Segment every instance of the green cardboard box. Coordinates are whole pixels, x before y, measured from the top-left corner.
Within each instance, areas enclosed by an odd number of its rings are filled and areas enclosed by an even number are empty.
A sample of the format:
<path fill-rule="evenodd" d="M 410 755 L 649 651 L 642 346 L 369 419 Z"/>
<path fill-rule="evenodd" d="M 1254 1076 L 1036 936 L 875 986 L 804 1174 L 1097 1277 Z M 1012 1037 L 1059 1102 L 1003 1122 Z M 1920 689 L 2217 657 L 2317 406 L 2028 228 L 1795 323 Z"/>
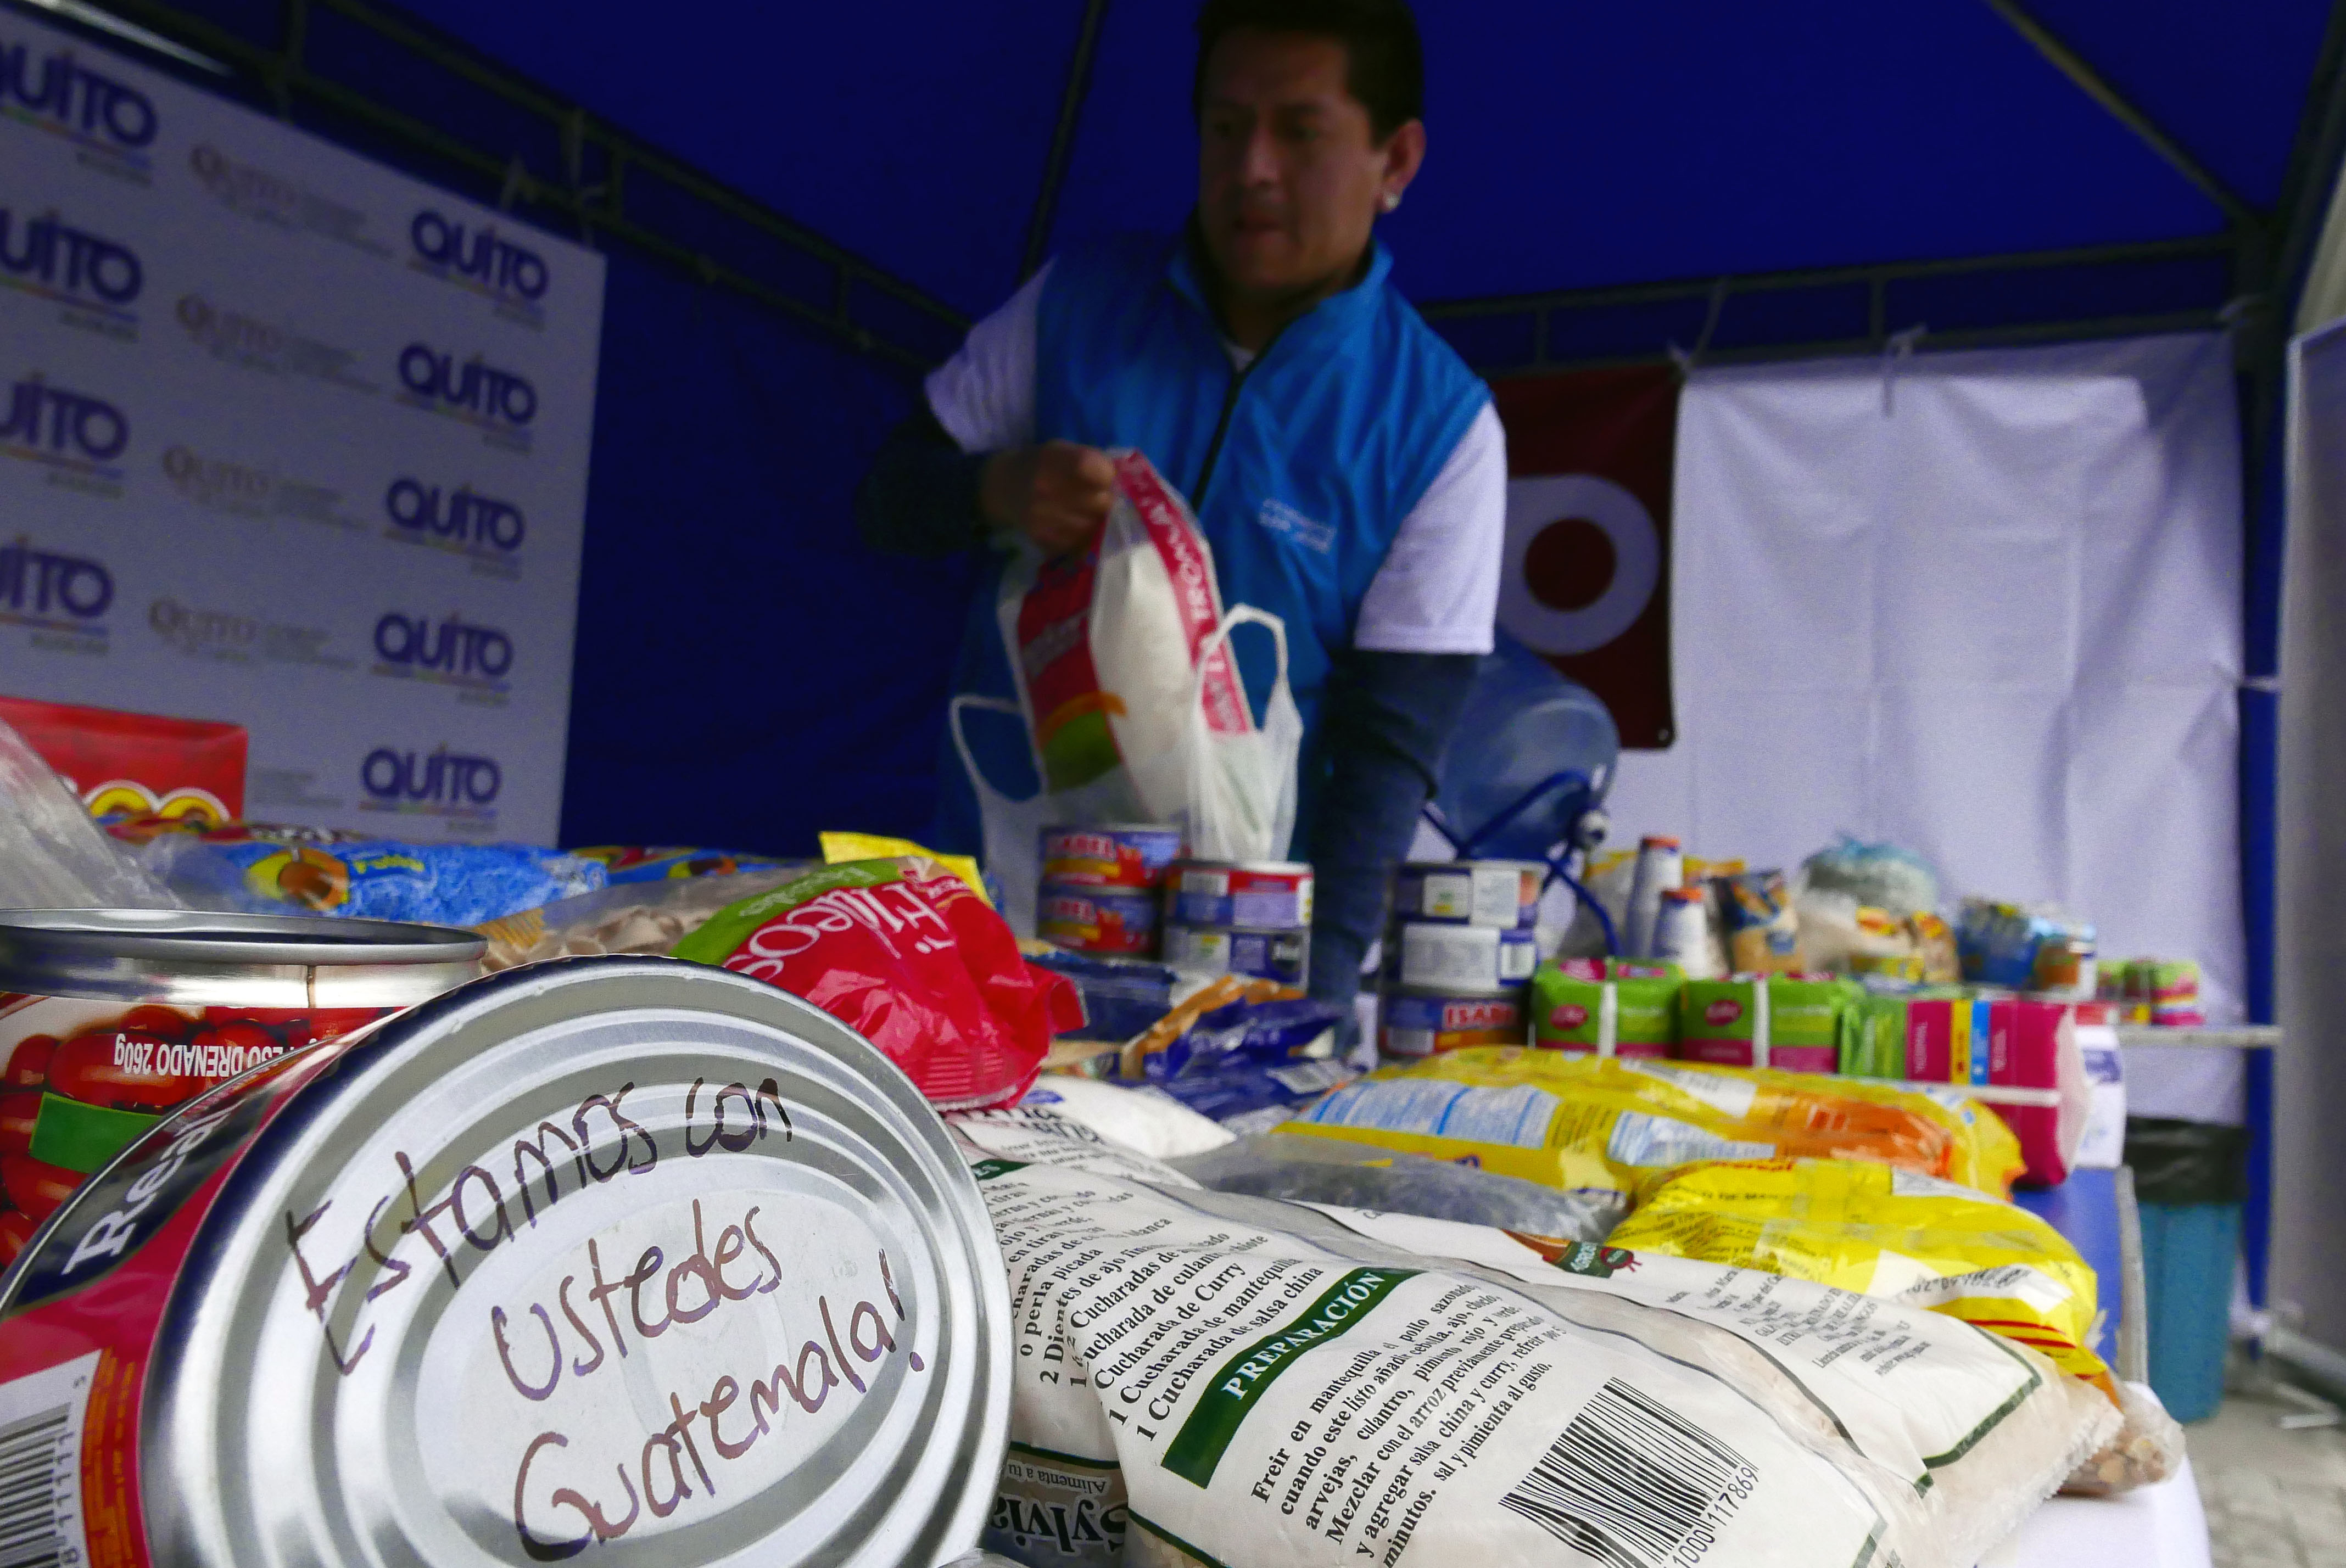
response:
<path fill-rule="evenodd" d="M 1764 1009 L 1767 1065 L 1785 1070 L 1834 1073 L 1841 1069 L 1844 1034 L 1863 992 L 1852 983 L 1836 976 L 1744 976 L 1724 980 L 1698 980 L 1686 983 L 1679 999 L 1679 1057 L 1742 1067 L 1756 1065 Z"/>
<path fill-rule="evenodd" d="M 1908 1078 L 1906 1054 L 1908 996 L 1866 993 L 1853 1006 L 1842 1039 L 1839 1071 L 1844 1075 L 1898 1080 Z"/>
<path fill-rule="evenodd" d="M 1533 1044 L 1539 1047 L 1604 1054 L 1607 1006 L 1612 1015 L 1612 1054 L 1624 1057 L 1667 1057 L 1677 1036 L 1677 999 L 1683 984 L 1674 964 L 1630 964 L 1616 959 L 1544 963 L 1534 974 L 1530 996 Z"/>

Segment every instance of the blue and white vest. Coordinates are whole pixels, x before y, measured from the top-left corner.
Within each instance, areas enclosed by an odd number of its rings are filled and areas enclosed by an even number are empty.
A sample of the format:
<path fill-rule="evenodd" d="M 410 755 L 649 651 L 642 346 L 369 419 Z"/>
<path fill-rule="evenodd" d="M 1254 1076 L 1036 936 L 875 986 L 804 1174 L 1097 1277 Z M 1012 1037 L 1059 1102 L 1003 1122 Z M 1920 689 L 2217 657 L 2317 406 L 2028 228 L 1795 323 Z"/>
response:
<path fill-rule="evenodd" d="M 1035 438 L 1139 450 L 1189 501 L 1212 547 L 1223 605 L 1255 605 L 1287 623 L 1291 689 L 1306 727 L 1296 848 L 1300 854 L 1324 763 L 1316 746 L 1321 697 L 1335 657 L 1350 647 L 1361 606 L 1404 519 L 1425 494 L 1490 395 L 1486 387 L 1390 284 L 1391 255 L 1378 244 L 1365 279 L 1290 322 L 1243 372 L 1234 369 L 1188 243 L 1137 237 L 1062 255 L 1046 278 L 1038 311 Z M 964 635 L 955 690 L 1005 697 L 1015 694 L 993 607 L 997 571 L 984 575 Z M 976 819 L 961 764 L 947 739 L 940 832 L 974 846 Z M 1270 639 L 1243 628 L 1233 639 L 1258 709 L 1272 677 Z M 978 760 L 999 786 L 1032 774 L 1023 762 L 999 768 L 981 744 Z"/>

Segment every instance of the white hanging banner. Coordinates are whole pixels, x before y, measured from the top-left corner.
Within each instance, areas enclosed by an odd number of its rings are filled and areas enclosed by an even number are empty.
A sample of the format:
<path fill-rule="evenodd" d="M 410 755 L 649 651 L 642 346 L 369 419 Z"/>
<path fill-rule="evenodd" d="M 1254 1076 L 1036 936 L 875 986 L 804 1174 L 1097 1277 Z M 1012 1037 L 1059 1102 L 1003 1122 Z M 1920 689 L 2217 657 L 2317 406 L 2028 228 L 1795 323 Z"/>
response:
<path fill-rule="evenodd" d="M 1938 867 L 1947 892 L 2058 903 L 2097 924 L 2101 954 L 2198 959 L 2210 1011 L 2237 1017 L 2246 986 L 2238 840 L 2238 688 L 2242 665 L 2242 531 L 2239 430 L 2229 340 L 2207 334 L 2064 346 L 1698 372 L 1682 394 L 1675 479 L 1673 656 L 1679 738 L 1668 752 L 1625 754 L 1610 804 L 1619 842 L 1648 831 L 1682 835 L 1692 853 L 1789 869 L 1845 831 L 1915 849 Z"/>
<path fill-rule="evenodd" d="M 554 840 L 557 831 L 604 272 L 601 258 L 13 14 L 0 27 L 0 694 L 244 724 L 251 735 L 246 815 L 420 839 Z"/>

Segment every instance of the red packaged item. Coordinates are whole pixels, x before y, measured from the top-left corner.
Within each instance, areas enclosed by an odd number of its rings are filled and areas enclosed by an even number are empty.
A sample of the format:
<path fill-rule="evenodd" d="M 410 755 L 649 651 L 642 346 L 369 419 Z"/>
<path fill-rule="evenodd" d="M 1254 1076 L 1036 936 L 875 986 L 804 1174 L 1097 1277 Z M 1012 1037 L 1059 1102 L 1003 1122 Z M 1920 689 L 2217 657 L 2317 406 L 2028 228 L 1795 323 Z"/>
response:
<path fill-rule="evenodd" d="M 218 823 L 241 817 L 249 736 L 241 725 L 133 713 L 0 696 L 0 719 L 17 731 L 30 748 L 65 779 L 93 816 L 128 815 L 201 816 Z"/>
<path fill-rule="evenodd" d="M 11 1263 L 28 1236 L 90 1176 L 177 1110 L 232 1078 L 323 1041 L 335 1039 L 404 1003 L 423 1000 L 476 972 L 481 941 L 469 932 L 382 921 L 168 911 L 0 911 L 0 1268 Z"/>
<path fill-rule="evenodd" d="M 1997 1104 L 1994 1106 L 2018 1139 L 2026 1166 L 2023 1185 L 2055 1186 L 2066 1179 L 2084 1134 L 2093 1093 L 2076 1033 L 2076 1004 L 2065 1001 L 1999 999 L 1993 1003 L 1985 1082 L 1992 1085 L 2035 1092 L 2047 1104 Z"/>
<path fill-rule="evenodd" d="M 1033 1084 L 1054 1033 L 1073 1029 L 1085 1021 L 1079 993 L 1067 978 L 1025 961 L 1007 923 L 956 875 L 924 857 L 904 857 L 838 863 L 723 910 L 674 948 L 674 956 L 722 967 L 794 993 L 841 1019 L 879 1048 L 941 1110 L 989 1108 L 1015 1102 Z"/>

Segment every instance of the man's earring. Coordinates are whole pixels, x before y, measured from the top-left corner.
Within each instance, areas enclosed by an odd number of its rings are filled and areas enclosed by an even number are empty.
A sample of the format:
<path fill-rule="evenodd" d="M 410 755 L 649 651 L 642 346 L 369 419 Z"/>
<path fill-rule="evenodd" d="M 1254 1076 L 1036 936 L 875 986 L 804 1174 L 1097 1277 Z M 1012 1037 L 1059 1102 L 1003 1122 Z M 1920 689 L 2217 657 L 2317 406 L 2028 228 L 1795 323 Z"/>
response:
<path fill-rule="evenodd" d="M 1391 213 L 1398 209 L 1402 201 L 1401 193 L 1388 189 L 1382 194 L 1380 201 L 1381 211 Z"/>

